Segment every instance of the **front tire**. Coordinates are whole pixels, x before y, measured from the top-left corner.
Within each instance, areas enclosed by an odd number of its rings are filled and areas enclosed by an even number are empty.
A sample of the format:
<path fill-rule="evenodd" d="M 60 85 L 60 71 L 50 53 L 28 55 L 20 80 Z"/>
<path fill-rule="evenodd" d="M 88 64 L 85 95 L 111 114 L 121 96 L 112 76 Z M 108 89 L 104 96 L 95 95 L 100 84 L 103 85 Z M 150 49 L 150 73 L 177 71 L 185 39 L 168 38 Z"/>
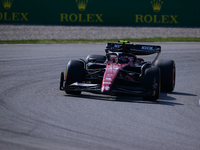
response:
<path fill-rule="evenodd" d="M 152 67 L 149 67 L 144 70 L 143 79 L 143 84 L 144 88 L 145 88 L 150 91 L 152 92 L 152 96 L 144 96 L 143 99 L 146 100 L 156 101 L 160 97 L 161 83 L 160 70 L 159 68 L 155 66 L 150 66 Z"/>
<path fill-rule="evenodd" d="M 68 94 L 81 94 L 81 91 L 71 91 L 67 90 L 67 86 L 75 82 L 77 82 L 81 83 L 83 79 L 84 73 L 84 66 L 83 62 L 76 60 L 70 60 L 68 63 L 66 71 L 65 86 L 65 92 Z"/>

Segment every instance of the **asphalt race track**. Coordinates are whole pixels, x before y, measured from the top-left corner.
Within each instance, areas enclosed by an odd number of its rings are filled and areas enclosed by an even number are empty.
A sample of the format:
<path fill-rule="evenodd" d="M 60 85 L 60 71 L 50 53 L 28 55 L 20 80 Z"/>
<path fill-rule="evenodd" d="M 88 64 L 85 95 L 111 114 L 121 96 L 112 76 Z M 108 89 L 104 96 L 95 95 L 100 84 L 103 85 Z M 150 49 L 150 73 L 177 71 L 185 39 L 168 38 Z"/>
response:
<path fill-rule="evenodd" d="M 0 150 L 113 150 L 117 149 L 126 150 L 130 149 L 149 150 L 199 150 L 200 146 L 200 43 L 150 43 L 162 46 L 162 52 L 159 58 L 175 60 L 177 72 L 175 90 L 171 93 L 161 93 L 160 99 L 156 102 L 144 101 L 139 97 L 135 97 L 130 95 L 112 96 L 108 96 L 100 94 L 94 94 L 83 92 L 81 96 L 66 95 L 65 92 L 59 90 L 60 71 L 65 71 L 67 62 L 71 59 L 85 58 L 89 54 L 104 54 L 105 44 L 71 44 L 13 45 L 0 45 Z"/>

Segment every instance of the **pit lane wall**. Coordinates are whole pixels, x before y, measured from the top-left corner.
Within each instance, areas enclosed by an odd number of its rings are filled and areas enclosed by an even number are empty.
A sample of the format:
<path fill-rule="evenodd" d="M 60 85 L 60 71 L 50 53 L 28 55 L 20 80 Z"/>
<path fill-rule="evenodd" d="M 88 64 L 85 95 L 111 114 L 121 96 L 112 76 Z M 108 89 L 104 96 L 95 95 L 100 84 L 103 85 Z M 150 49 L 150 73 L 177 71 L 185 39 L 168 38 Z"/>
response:
<path fill-rule="evenodd" d="M 71 0 L 0 0 L 0 24 L 36 24 L 71 25 L 97 25 L 132 26 L 156 26 L 191 27 L 200 27 L 200 0 L 136 0 Z"/>

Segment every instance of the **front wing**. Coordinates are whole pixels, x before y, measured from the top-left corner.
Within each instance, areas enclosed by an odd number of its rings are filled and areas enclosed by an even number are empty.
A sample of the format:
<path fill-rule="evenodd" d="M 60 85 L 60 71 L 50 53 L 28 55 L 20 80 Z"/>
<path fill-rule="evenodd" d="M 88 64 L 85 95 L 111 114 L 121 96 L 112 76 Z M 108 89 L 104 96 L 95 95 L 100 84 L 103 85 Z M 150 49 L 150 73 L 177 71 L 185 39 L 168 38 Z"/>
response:
<path fill-rule="evenodd" d="M 116 85 L 112 86 L 111 90 L 108 92 L 101 92 L 101 84 L 96 84 L 80 83 L 76 82 L 68 86 L 63 87 L 62 83 L 60 86 L 60 90 L 67 91 L 67 92 L 72 91 L 81 91 L 92 92 L 106 94 L 115 94 L 119 93 L 126 94 L 130 94 L 138 96 L 153 96 L 154 94 L 154 92 L 148 90 L 143 87 L 139 86 L 122 86 Z"/>

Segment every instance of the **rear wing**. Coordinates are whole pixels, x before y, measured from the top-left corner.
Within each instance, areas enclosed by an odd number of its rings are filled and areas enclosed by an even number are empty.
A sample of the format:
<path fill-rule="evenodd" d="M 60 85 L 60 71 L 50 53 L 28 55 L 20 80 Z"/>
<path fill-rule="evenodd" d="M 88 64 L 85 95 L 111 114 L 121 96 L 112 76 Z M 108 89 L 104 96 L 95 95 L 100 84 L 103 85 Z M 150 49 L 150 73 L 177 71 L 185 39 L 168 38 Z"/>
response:
<path fill-rule="evenodd" d="M 115 52 L 123 51 L 123 49 L 128 50 L 133 54 L 136 55 L 148 55 L 156 53 L 160 53 L 161 51 L 161 46 L 149 45 L 130 44 L 120 43 L 107 43 L 106 47 L 106 51 L 110 51 Z"/>

